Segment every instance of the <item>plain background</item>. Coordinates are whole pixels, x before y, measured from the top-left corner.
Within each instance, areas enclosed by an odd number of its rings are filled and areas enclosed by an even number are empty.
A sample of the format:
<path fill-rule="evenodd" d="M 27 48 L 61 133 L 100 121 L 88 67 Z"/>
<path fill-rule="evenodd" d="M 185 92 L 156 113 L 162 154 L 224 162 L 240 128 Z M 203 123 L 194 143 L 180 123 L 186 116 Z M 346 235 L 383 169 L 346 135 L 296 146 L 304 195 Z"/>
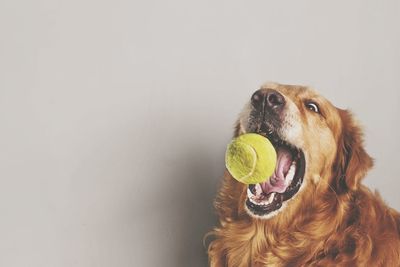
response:
<path fill-rule="evenodd" d="M 110 1 L 78 0 L 63 1 L 45 0 L 0 0 L 0 266 L 23 267 L 196 266 L 207 266 L 207 258 L 202 242 L 203 235 L 216 223 L 212 204 L 224 167 L 224 147 L 231 137 L 233 124 L 239 112 L 252 93 L 265 81 L 311 85 L 338 106 L 344 108 L 350 107 L 365 127 L 367 149 L 376 160 L 376 166 L 365 181 L 370 187 L 378 189 L 391 206 L 400 209 L 399 179 L 400 51 L 400 1 L 271 1 L 263 0 L 241 1 L 142 1 L 120 0 Z"/>

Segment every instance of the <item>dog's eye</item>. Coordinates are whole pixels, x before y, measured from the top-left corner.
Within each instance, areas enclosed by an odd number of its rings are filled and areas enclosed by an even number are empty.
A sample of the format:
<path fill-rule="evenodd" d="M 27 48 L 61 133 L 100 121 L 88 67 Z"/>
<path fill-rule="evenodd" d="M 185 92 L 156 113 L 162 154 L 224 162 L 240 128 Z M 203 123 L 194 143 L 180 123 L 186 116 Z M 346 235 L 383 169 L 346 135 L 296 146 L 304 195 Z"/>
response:
<path fill-rule="evenodd" d="M 316 113 L 320 113 L 319 108 L 317 104 L 313 102 L 307 102 L 306 105 L 307 109 L 308 109 Z"/>

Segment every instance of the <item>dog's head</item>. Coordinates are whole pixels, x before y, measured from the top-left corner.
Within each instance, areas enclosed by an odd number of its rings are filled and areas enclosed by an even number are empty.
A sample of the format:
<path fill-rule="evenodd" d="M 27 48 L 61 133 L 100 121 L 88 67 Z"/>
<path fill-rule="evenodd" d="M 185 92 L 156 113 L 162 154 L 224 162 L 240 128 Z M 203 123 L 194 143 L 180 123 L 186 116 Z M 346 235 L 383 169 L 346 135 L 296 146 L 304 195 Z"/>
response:
<path fill-rule="evenodd" d="M 246 210 L 251 216 L 261 218 L 270 218 L 282 211 L 291 212 L 306 204 L 309 196 L 318 194 L 328 190 L 333 190 L 337 194 L 342 194 L 351 190 L 356 190 L 361 180 L 372 166 L 372 160 L 363 148 L 362 133 L 349 112 L 336 107 L 308 87 L 276 84 L 268 83 L 253 94 L 240 115 L 236 128 L 235 135 L 252 132 L 266 136 L 273 143 L 278 155 L 277 167 L 274 174 L 264 182 L 256 185 L 242 186 L 242 192 L 239 205 L 243 204 Z"/>

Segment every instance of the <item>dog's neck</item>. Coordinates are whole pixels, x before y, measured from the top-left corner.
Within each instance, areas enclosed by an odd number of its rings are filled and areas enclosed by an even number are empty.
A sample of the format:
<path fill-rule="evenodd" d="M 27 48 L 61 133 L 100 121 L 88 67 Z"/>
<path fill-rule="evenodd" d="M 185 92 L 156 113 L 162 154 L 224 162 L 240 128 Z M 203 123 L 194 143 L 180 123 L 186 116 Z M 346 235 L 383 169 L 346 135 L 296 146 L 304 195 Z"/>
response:
<path fill-rule="evenodd" d="M 294 263 L 299 262 L 307 262 L 313 260 L 303 257 L 324 257 L 327 253 L 335 254 L 333 242 L 331 248 L 327 245 L 331 236 L 342 229 L 346 228 L 346 223 L 352 219 L 349 216 L 349 211 L 352 210 L 353 194 L 337 195 L 333 190 L 327 190 L 317 196 L 322 198 L 326 201 L 313 201 L 312 196 L 304 202 L 312 204 L 305 206 L 300 206 L 295 210 L 288 209 L 269 219 L 261 219 L 253 218 L 245 211 L 244 207 L 236 204 L 237 209 L 227 209 L 221 210 L 221 225 L 225 228 L 224 241 L 227 246 L 227 250 L 237 251 L 231 255 L 238 255 L 232 259 L 226 258 L 232 262 L 228 266 L 241 266 L 246 262 L 250 261 L 268 265 L 278 265 L 278 262 Z M 225 201 L 231 202 L 222 204 L 223 207 L 234 207 L 234 202 L 244 197 L 238 196 L 227 197 L 228 192 L 224 192 L 224 186 L 220 193 Z M 228 188 L 233 188 L 231 183 Z M 248 255 L 243 255 L 240 251 Z"/>

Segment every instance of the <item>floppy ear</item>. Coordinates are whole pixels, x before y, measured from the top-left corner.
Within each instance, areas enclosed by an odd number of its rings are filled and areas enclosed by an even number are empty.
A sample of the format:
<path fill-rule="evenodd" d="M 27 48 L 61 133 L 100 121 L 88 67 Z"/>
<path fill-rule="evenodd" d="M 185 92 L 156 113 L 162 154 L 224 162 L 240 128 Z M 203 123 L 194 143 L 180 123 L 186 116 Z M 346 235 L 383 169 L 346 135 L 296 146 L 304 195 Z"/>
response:
<path fill-rule="evenodd" d="M 336 186 L 339 192 L 345 192 L 349 190 L 356 190 L 360 183 L 361 179 L 365 177 L 366 173 L 373 167 L 373 160 L 364 149 L 363 138 L 363 134 L 361 129 L 354 120 L 351 113 L 346 110 L 339 110 L 339 114 L 341 118 L 342 124 L 341 136 L 339 138 L 337 157 L 335 168 L 337 172 Z"/>

